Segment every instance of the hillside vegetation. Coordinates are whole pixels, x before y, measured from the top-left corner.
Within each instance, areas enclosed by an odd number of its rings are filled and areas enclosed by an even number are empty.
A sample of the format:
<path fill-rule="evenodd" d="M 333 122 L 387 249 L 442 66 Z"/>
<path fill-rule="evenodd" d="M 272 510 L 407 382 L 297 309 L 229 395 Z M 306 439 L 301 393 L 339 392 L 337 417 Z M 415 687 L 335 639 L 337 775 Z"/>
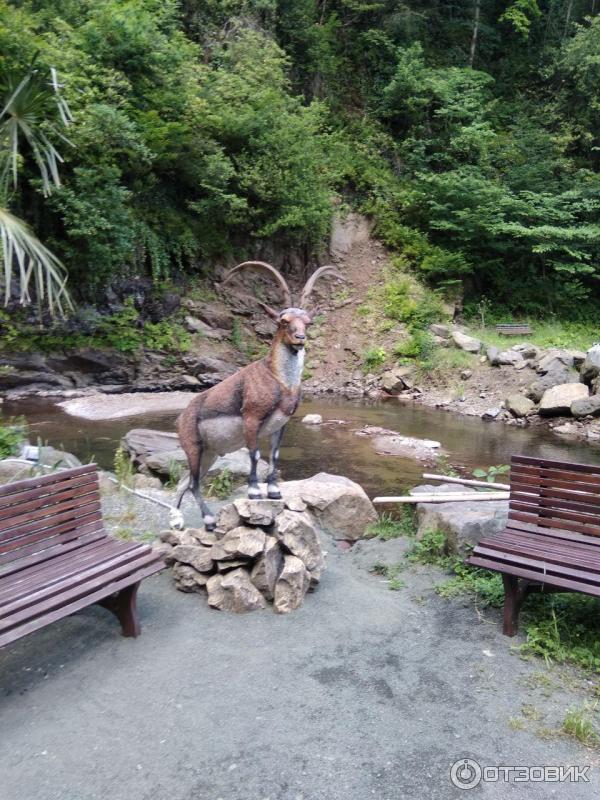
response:
<path fill-rule="evenodd" d="M 373 216 L 376 235 L 394 252 L 397 271 L 413 273 L 447 297 L 462 299 L 466 317 L 555 316 L 577 322 L 591 321 L 600 295 L 600 4 L 592 0 L 406 0 L 181 0 L 32 0 L 21 2 L 0 1 L 0 84 L 3 112 L 0 122 L 0 225 L 23 221 L 64 265 L 73 299 L 103 305 L 110 286 L 133 276 L 151 277 L 158 288 L 186 276 L 208 278 L 219 261 L 285 252 L 308 264 L 324 256 L 334 200 Z M 12 313 L 26 277 L 14 253 L 5 251 L 4 286 Z M 31 299 L 46 302 L 39 281 L 30 288 Z"/>

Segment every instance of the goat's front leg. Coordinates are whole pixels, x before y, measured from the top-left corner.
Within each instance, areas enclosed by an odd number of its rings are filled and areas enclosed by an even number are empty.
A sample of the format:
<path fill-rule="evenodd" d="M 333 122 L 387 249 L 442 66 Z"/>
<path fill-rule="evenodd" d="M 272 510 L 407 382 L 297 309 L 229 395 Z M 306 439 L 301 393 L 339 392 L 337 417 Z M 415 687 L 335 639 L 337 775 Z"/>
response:
<path fill-rule="evenodd" d="M 262 495 L 258 483 L 257 468 L 260 457 L 260 453 L 258 449 L 258 434 L 260 426 L 260 421 L 253 416 L 245 416 L 243 420 L 244 430 L 244 436 L 251 460 L 251 468 L 248 483 L 248 497 L 251 499 L 261 499 Z"/>
<path fill-rule="evenodd" d="M 269 499 L 281 499 L 281 494 L 277 482 L 277 476 L 278 464 L 280 453 L 280 445 L 285 426 L 273 433 L 270 438 L 271 449 L 270 453 L 269 470 L 267 478 L 267 495 Z"/>

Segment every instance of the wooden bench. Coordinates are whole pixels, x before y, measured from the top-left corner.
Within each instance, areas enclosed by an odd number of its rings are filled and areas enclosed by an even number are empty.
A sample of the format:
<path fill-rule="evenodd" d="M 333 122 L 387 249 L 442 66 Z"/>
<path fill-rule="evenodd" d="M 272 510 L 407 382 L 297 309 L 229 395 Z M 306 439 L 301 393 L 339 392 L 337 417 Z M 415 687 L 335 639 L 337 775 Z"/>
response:
<path fill-rule="evenodd" d="M 469 559 L 470 564 L 502 573 L 505 594 L 503 632 L 510 637 L 517 633 L 519 610 L 526 596 L 533 591 L 557 591 L 578 592 L 600 597 L 600 466 L 565 463 L 558 461 L 513 455 L 511 462 L 508 528 L 495 535 L 480 540 Z"/>
<path fill-rule="evenodd" d="M 508 336 L 517 336 L 530 335 L 532 334 L 532 330 L 530 326 L 526 324 L 498 324 L 496 327 L 496 332 L 501 335 Z"/>
<path fill-rule="evenodd" d="M 138 636 L 140 631 L 136 608 L 136 596 L 140 581 L 165 567 L 159 556 L 146 544 L 114 540 L 106 534 L 102 520 L 97 467 L 93 464 L 0 486 L 0 647 L 92 604 L 100 603 L 118 616 L 124 636 Z"/>

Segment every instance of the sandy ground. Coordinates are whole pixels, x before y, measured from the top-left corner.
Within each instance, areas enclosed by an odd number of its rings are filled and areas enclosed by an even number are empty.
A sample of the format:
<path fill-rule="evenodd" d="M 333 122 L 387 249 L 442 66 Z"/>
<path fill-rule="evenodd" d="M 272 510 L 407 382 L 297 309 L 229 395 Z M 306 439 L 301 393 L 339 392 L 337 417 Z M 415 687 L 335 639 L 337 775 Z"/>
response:
<path fill-rule="evenodd" d="M 145 581 L 138 597 L 144 634 L 137 640 L 123 639 L 113 618 L 100 607 L 89 608 L 0 650 L 0 767 L 2 800 L 363 800 L 439 799 L 470 796 L 450 783 L 450 766 L 458 759 L 470 757 L 482 765 L 592 765 L 591 783 L 563 784 L 483 782 L 473 793 L 473 797 L 532 800 L 551 797 L 590 800 L 600 791 L 599 755 L 557 732 L 568 708 L 581 705 L 586 695 L 581 677 L 572 670 L 547 669 L 541 660 L 523 661 L 511 649 L 515 641 L 501 636 L 497 612 L 480 612 L 471 601 L 444 601 L 433 589 L 443 576 L 434 569 L 412 566 L 403 572 L 404 588 L 392 593 L 382 579 L 366 571 L 376 561 L 398 562 L 406 545 L 400 540 L 363 542 L 345 553 L 326 540 L 328 568 L 320 586 L 296 613 L 280 617 L 268 610 L 238 617 L 209 609 L 203 596 L 177 593 L 167 572 Z M 139 529 L 161 527 L 160 510 L 139 522 Z M 107 516 L 116 513 L 115 496 L 104 501 Z"/>
<path fill-rule="evenodd" d="M 67 413 L 73 416 L 91 420 L 107 420 L 123 418 L 149 412 L 174 411 L 183 410 L 188 404 L 194 395 L 188 392 L 178 391 L 156 393 L 146 392 L 111 395 L 99 393 L 63 401 L 57 404 Z"/>

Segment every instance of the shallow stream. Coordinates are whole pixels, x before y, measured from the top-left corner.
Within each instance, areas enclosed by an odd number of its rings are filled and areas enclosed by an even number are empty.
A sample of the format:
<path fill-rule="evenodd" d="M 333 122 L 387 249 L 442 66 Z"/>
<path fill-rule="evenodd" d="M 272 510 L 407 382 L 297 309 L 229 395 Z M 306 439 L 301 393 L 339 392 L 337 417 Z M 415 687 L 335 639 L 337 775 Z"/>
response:
<path fill-rule="evenodd" d="M 283 479 L 304 478 L 321 471 L 348 476 L 361 484 L 370 495 L 391 494 L 422 482 L 422 471 L 435 471 L 411 459 L 378 455 L 375 451 L 370 437 L 357 436 L 353 431 L 367 424 L 392 429 L 403 435 L 438 440 L 448 455 L 448 460 L 464 474 L 476 468 L 508 463 L 512 453 L 588 463 L 600 463 L 600 447 L 559 437 L 543 427 L 520 428 L 400 402 L 395 399 L 380 401 L 351 401 L 340 398 L 322 399 L 306 399 L 286 429 L 281 463 Z M 114 453 L 122 435 L 132 428 L 139 427 L 173 430 L 177 412 L 146 413 L 121 419 L 100 421 L 83 419 L 69 415 L 47 400 L 30 400 L 4 404 L 5 416 L 23 415 L 27 419 L 32 443 L 39 437 L 45 443 L 75 453 L 82 461 L 93 457 L 103 468 L 112 469 Z M 305 413 L 320 413 L 324 420 L 339 420 L 345 422 L 310 426 L 300 422 Z"/>

